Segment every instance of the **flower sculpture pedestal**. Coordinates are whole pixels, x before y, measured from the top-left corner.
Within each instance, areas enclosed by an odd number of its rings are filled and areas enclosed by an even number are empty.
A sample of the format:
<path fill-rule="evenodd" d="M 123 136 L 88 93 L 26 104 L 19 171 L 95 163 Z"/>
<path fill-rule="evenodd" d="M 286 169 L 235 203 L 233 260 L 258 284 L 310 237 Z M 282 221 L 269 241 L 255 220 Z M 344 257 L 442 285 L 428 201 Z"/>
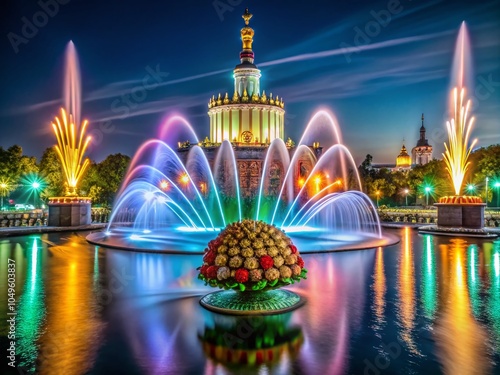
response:
<path fill-rule="evenodd" d="M 215 240 L 210 241 L 203 257 L 203 264 L 199 269 L 199 278 L 212 287 L 218 287 L 225 290 L 212 293 L 205 296 L 199 302 L 204 307 L 215 312 L 235 315 L 268 314 L 276 314 L 286 312 L 301 306 L 305 301 L 302 297 L 288 290 L 278 290 L 279 287 L 290 285 L 306 278 L 307 271 L 297 249 L 286 234 L 275 227 L 259 221 L 245 220 L 227 226 Z"/>

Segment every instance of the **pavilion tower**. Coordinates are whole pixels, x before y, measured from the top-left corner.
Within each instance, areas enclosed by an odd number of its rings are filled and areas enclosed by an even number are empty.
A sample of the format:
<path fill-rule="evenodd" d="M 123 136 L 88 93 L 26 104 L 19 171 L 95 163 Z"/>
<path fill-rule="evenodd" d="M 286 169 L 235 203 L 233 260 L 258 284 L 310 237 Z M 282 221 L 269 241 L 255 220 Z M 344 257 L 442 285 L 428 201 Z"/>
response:
<path fill-rule="evenodd" d="M 208 103 L 210 123 L 210 142 L 214 144 L 227 140 L 238 146 L 266 146 L 277 138 L 284 139 L 284 103 L 282 99 L 272 94 L 266 95 L 265 91 L 260 91 L 260 81 L 261 73 L 254 62 L 254 53 L 252 47 L 255 31 L 249 26 L 252 15 L 246 8 L 243 18 L 245 24 L 240 32 L 242 43 L 242 50 L 240 54 L 240 62 L 233 71 L 234 81 L 234 89 L 231 97 L 227 92 L 223 95 L 214 95 Z"/>

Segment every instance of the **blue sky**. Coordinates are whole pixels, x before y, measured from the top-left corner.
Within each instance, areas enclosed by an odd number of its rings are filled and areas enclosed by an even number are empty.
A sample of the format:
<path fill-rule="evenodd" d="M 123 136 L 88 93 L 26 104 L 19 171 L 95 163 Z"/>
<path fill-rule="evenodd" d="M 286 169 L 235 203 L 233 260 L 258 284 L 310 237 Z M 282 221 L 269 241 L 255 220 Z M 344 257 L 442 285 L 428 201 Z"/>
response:
<path fill-rule="evenodd" d="M 298 140 L 309 119 L 318 108 L 328 107 L 335 113 L 347 145 L 359 163 L 369 152 L 377 163 L 393 163 L 404 139 L 408 149 L 417 142 L 421 112 L 425 113 L 428 140 L 435 148 L 434 156 L 439 158 L 443 149 L 445 122 L 448 116 L 448 97 L 455 40 L 462 21 L 466 21 L 471 41 L 472 63 L 469 93 L 473 101 L 476 124 L 473 134 L 483 147 L 500 141 L 500 1 L 418 1 L 414 0 L 368 1 L 319 1 L 299 2 L 223 0 L 202 2 L 189 0 L 184 2 L 61 0 L 55 7 L 54 0 L 45 0 L 53 14 L 43 19 L 43 6 L 33 1 L 9 1 L 3 5 L 0 71 L 4 91 L 0 105 L 0 147 L 21 144 L 27 154 L 40 156 L 44 149 L 56 142 L 48 126 L 61 105 L 64 58 L 64 51 L 69 40 L 73 40 L 79 54 L 82 77 L 83 117 L 89 119 L 96 145 L 91 150 L 90 157 L 99 161 L 110 153 L 119 152 L 132 155 L 142 142 L 157 135 L 162 120 L 170 113 L 182 113 L 193 125 L 201 138 L 208 134 L 207 100 L 214 94 L 227 91 L 232 94 L 232 70 L 237 63 L 241 45 L 239 31 L 243 24 L 241 16 L 246 6 L 254 16 L 250 22 L 255 31 L 254 48 L 256 63 L 262 71 L 261 88 L 285 98 L 286 135 Z M 140 90 L 143 79 L 152 70 L 159 70 L 159 85 L 146 92 L 146 97 L 126 102 L 123 96 Z M 24 20 L 33 21 L 46 23 L 27 39 L 23 34 Z M 21 44 L 17 38 L 13 43 L 14 34 L 24 38 Z"/>

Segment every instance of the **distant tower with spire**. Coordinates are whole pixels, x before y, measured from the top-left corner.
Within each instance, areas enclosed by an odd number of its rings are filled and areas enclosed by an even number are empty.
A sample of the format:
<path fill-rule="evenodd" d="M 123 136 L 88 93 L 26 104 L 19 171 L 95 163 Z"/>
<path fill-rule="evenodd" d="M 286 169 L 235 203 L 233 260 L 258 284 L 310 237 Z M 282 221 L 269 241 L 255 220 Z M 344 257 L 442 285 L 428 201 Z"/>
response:
<path fill-rule="evenodd" d="M 424 115 L 422 112 L 420 132 L 420 137 L 418 141 L 416 146 L 412 150 L 412 165 L 423 165 L 429 163 L 432 159 L 432 151 L 433 149 L 426 138 L 426 130 L 424 124 Z"/>

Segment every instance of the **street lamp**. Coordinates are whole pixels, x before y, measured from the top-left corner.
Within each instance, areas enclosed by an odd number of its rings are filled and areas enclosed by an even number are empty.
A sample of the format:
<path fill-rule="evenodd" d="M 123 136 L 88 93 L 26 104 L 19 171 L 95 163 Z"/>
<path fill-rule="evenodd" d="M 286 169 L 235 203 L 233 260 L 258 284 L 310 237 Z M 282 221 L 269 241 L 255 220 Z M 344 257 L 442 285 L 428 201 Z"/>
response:
<path fill-rule="evenodd" d="M 379 206 L 379 201 L 380 191 L 377 190 L 376 193 L 376 199 L 377 209 Z"/>
<path fill-rule="evenodd" d="M 497 190 L 497 208 L 500 207 L 500 196 L 499 192 L 500 188 L 500 181 L 496 181 L 498 182 L 495 182 L 494 186 Z"/>
<path fill-rule="evenodd" d="M 425 187 L 426 201 L 426 206 L 430 205 L 429 204 L 428 202 L 429 196 L 429 194 L 431 191 L 432 190 L 431 187 L 427 186 Z"/>
<path fill-rule="evenodd" d="M 408 197 L 409 189 L 404 189 L 405 197 L 405 201 L 407 207 L 408 205 Z"/>
<path fill-rule="evenodd" d="M 1 184 L 0 182 L 0 187 L 1 191 L 0 192 L 1 202 L 0 207 L 0 211 L 3 210 L 3 199 L 7 190 L 7 184 L 3 182 Z"/>
<path fill-rule="evenodd" d="M 36 195 L 38 191 L 38 190 L 40 187 L 40 183 L 38 181 L 34 181 L 31 185 L 34 190 L 34 198 L 33 198 L 35 209 L 37 205 L 36 204 Z"/>
<path fill-rule="evenodd" d="M 468 194 L 473 194 L 476 188 L 476 186 L 472 184 L 468 184 L 467 187 L 467 191 L 470 193 Z"/>
<path fill-rule="evenodd" d="M 488 204 L 488 187 L 489 177 L 486 177 L 485 192 L 485 194 L 486 198 L 485 197 L 486 203 L 486 207 Z"/>

